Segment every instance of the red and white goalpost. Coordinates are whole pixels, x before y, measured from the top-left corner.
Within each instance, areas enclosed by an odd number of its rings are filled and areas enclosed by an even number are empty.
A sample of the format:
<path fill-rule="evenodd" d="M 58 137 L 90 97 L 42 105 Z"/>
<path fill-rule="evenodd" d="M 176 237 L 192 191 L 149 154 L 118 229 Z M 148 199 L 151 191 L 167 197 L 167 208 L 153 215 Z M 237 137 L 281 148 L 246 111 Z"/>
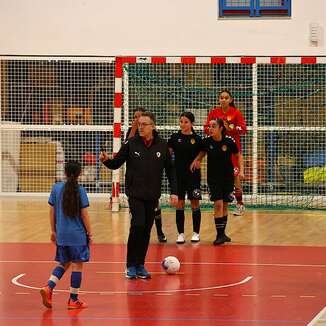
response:
<path fill-rule="evenodd" d="M 278 187 L 277 182 L 266 180 L 266 177 L 260 175 L 261 162 L 265 160 L 262 148 L 264 140 L 264 133 L 270 137 L 274 134 L 293 133 L 294 138 L 302 130 L 308 134 L 301 137 L 306 138 L 312 132 L 319 133 L 321 141 L 325 140 L 323 134 L 326 130 L 325 124 L 321 121 L 317 125 L 309 122 L 303 126 L 298 125 L 295 121 L 289 121 L 292 114 L 288 113 L 287 124 L 281 124 L 279 116 L 273 118 L 277 123 L 263 124 L 259 118 L 259 107 L 261 100 L 259 92 L 261 74 L 259 70 L 262 65 L 275 66 L 275 74 L 278 68 L 283 74 L 287 73 L 288 83 L 301 83 L 304 77 L 299 67 L 313 65 L 324 66 L 326 62 L 326 57 L 299 57 L 273 56 L 269 57 L 243 56 L 234 57 L 222 56 L 203 57 L 197 56 L 179 56 L 173 57 L 157 56 L 149 57 L 116 57 L 115 71 L 114 122 L 113 153 L 117 152 L 121 146 L 122 130 L 128 128 L 129 118 L 129 111 L 135 110 L 136 102 L 129 98 L 129 93 L 136 88 L 142 88 L 138 100 L 147 109 L 155 111 L 156 98 L 146 99 L 146 82 L 149 88 L 156 88 L 156 93 L 169 88 L 169 93 L 173 92 L 171 85 L 172 79 L 167 81 L 163 66 L 170 66 L 170 70 L 176 70 L 181 71 L 183 66 L 192 70 L 192 74 L 196 74 L 196 67 L 202 67 L 199 69 L 210 71 L 209 66 L 223 65 L 228 67 L 235 66 L 238 70 L 237 74 L 241 74 L 241 66 L 249 66 L 251 79 L 248 83 L 252 95 L 250 99 L 245 99 L 252 118 L 248 126 L 250 137 L 248 141 L 246 155 L 250 157 L 250 176 L 249 185 L 250 193 L 246 192 L 246 201 L 251 204 L 276 205 L 295 205 L 307 207 L 326 206 L 326 199 L 324 195 L 318 192 L 306 194 L 305 184 L 296 191 L 289 187 Z M 120 181 L 118 171 L 114 171 L 112 181 L 113 211 L 119 210 Z M 177 123 L 164 122 L 158 125 L 158 129 L 166 132 L 166 136 L 179 128 Z M 292 94 L 286 99 L 287 103 L 284 107 L 276 110 L 284 110 L 282 114 L 287 115 L 286 110 L 292 110 L 293 101 L 300 101 Z M 159 66 L 162 71 L 160 77 L 158 73 L 149 76 L 148 70 L 141 67 L 147 66 Z M 291 82 L 291 69 L 287 72 L 282 71 L 281 66 L 298 67 Z M 273 99 L 275 107 L 279 106 L 280 100 L 288 95 L 277 95 L 277 90 Z M 206 115 L 206 111 L 197 113 L 201 120 L 196 126 L 199 131 Z M 237 82 L 223 83 L 224 88 L 237 89 Z M 136 75 L 130 76 L 130 71 L 124 67 L 136 67 Z M 184 76 L 179 72 L 174 77 L 179 81 Z M 139 81 L 143 76 L 145 81 L 142 87 Z M 166 118 L 174 121 L 172 116 L 167 113 Z M 318 80 L 311 83 L 316 83 L 316 87 L 320 86 Z M 269 194 L 266 190 L 269 186 L 272 190 Z M 262 189 L 262 178 L 266 184 Z M 153 85 L 152 80 L 156 80 L 157 86 Z M 276 87 L 271 80 L 271 88 Z M 212 86 L 207 82 L 207 90 Z M 298 103 L 304 107 L 306 102 Z M 137 85 L 132 85 L 133 78 Z M 268 145 L 272 151 L 272 143 Z M 193 109 L 190 102 L 189 110 Z M 177 117 L 180 112 L 174 113 Z M 295 178 L 289 175 L 289 179 Z M 286 179 L 287 175 L 281 176 Z M 299 185 L 299 181 L 294 183 Z M 286 145 L 283 146 L 286 151 Z"/>

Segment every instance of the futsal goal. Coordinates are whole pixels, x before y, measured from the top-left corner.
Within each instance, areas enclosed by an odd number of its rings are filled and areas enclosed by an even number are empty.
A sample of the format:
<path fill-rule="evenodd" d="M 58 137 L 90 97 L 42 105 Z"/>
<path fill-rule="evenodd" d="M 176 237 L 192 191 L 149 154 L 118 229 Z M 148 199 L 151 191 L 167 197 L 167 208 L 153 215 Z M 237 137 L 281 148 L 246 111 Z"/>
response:
<path fill-rule="evenodd" d="M 82 160 L 84 170 L 80 181 L 92 195 L 107 197 L 112 193 L 115 210 L 126 204 L 124 192 L 124 168 L 112 173 L 100 164 L 98 158 L 101 146 L 114 153 L 118 151 L 136 108 L 143 107 L 156 114 L 158 132 L 166 139 L 178 129 L 179 115 L 184 111 L 192 111 L 196 117 L 195 128 L 200 134 L 209 110 L 218 105 L 217 96 L 222 89 L 229 89 L 234 98 L 236 106 L 242 111 L 248 126 L 248 134 L 242 137 L 245 167 L 244 192 L 246 205 L 279 208 L 326 208 L 326 57 L 68 57 L 4 57 L 0 58 L 1 112 L 1 174 L 0 191 L 2 195 L 13 194 L 34 195 L 48 193 L 53 182 L 63 180 L 63 162 L 69 159 Z M 203 164 L 202 177 L 203 203 L 209 205 L 205 166 Z M 164 179 L 162 191 L 162 204 L 168 200 L 168 186 Z"/>

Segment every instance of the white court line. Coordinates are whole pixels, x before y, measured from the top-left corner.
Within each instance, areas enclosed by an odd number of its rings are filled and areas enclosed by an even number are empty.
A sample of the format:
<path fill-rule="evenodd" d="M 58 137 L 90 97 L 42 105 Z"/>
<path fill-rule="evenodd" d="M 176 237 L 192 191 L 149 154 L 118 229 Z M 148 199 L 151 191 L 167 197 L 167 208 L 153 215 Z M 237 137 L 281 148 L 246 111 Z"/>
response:
<path fill-rule="evenodd" d="M 248 266 L 256 266 L 279 267 L 305 267 L 314 268 L 312 267 L 319 268 L 326 268 L 326 265 L 316 264 L 318 265 L 306 264 L 293 264 L 271 263 L 252 263 L 226 262 L 181 262 L 181 265 L 225 265 Z M 2 260 L 4 261 L 0 261 L 0 263 L 50 263 L 54 264 L 56 262 L 52 261 L 20 261 L 11 260 L 13 261 L 6 260 Z M 89 264 L 124 264 L 125 266 L 126 261 L 90 261 L 86 263 Z M 162 262 L 161 261 L 157 262 L 147 262 L 146 260 L 146 264 L 161 264 Z"/>
<path fill-rule="evenodd" d="M 307 324 L 307 326 L 312 326 L 317 324 L 320 319 L 321 316 L 325 313 L 326 313 L 326 307 L 324 307 L 313 319 L 310 323 Z"/>
<path fill-rule="evenodd" d="M 31 293 L 19 292 L 14 293 L 17 295 L 28 295 Z"/>
<path fill-rule="evenodd" d="M 199 291 L 203 291 L 224 288 L 231 287 L 244 284 L 245 283 L 249 281 L 253 278 L 253 276 L 249 276 L 238 282 L 234 283 L 209 287 L 196 288 L 184 289 L 160 290 L 152 290 L 130 291 L 87 291 L 83 290 L 79 291 L 79 293 L 90 294 L 119 294 L 142 293 L 173 293 Z M 11 282 L 15 285 L 22 287 L 31 289 L 40 290 L 41 288 L 31 286 L 23 284 L 18 281 L 21 278 L 27 274 L 23 273 L 16 276 L 16 277 L 12 278 Z M 54 290 L 60 292 L 65 292 L 69 293 L 71 291 L 67 290 Z"/>

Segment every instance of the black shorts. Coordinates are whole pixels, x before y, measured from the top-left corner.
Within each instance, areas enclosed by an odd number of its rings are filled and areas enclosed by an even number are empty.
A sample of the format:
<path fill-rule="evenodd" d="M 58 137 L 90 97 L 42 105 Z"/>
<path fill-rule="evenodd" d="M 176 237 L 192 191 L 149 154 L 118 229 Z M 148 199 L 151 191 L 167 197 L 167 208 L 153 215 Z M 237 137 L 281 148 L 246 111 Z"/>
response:
<path fill-rule="evenodd" d="M 209 188 L 210 198 L 211 201 L 223 200 L 223 202 L 232 202 L 233 200 L 233 196 L 234 184 L 233 182 L 229 182 L 225 184 L 209 184 Z"/>
<path fill-rule="evenodd" d="M 187 193 L 187 198 L 190 200 L 200 200 L 202 199 L 201 194 L 201 179 L 200 170 L 196 170 L 195 172 L 186 176 L 177 177 L 177 191 L 178 199 L 184 200 Z"/>

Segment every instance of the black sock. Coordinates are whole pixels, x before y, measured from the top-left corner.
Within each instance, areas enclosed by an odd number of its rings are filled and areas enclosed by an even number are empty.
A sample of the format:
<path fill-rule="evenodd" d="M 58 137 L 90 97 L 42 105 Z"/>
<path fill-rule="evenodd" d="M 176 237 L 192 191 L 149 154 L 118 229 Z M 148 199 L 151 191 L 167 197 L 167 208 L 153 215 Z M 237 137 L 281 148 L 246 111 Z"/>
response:
<path fill-rule="evenodd" d="M 236 197 L 237 204 L 242 205 L 243 205 L 243 193 L 241 188 L 239 188 L 235 187 L 234 193 L 235 199 Z"/>
<path fill-rule="evenodd" d="M 158 237 L 159 236 L 163 235 L 162 226 L 161 209 L 159 208 L 155 210 L 155 219 L 154 219 L 157 232 Z"/>
<path fill-rule="evenodd" d="M 224 235 L 225 225 L 224 217 L 216 217 L 214 218 L 216 230 L 217 232 L 217 236 L 221 236 Z"/>
<path fill-rule="evenodd" d="M 192 210 L 193 229 L 194 232 L 199 234 L 200 230 L 201 218 L 201 212 L 200 208 L 195 208 L 197 209 Z"/>
<path fill-rule="evenodd" d="M 177 209 L 176 212 L 176 222 L 178 233 L 184 233 L 184 222 L 185 220 L 184 209 Z"/>
<path fill-rule="evenodd" d="M 228 216 L 226 215 L 227 216 L 223 216 L 222 218 L 224 226 L 223 227 L 223 234 L 225 234 L 225 230 L 227 225 Z"/>

